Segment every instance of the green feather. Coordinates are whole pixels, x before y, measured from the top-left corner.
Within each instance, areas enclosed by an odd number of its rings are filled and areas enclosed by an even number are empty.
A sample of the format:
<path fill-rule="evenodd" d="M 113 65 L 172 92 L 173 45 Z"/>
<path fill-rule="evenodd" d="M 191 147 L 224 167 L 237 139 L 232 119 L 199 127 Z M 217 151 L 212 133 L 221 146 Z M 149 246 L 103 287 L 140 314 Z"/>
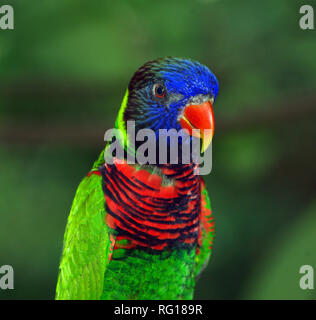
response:
<path fill-rule="evenodd" d="M 92 175 L 83 179 L 77 191 L 68 220 L 64 240 L 64 244 L 63 255 L 60 263 L 58 280 L 56 292 L 56 299 L 99 299 L 103 291 L 103 282 L 105 270 L 109 260 L 110 242 L 108 230 L 104 220 L 105 216 L 105 202 L 101 182 L 101 177 L 96 175 Z"/>
<path fill-rule="evenodd" d="M 115 250 L 112 257 L 113 259 L 109 265 L 104 280 L 104 291 L 101 299 L 136 299 L 140 300 L 173 299 L 192 299 L 195 285 L 194 269 L 195 265 L 194 261 L 195 253 L 195 249 L 186 249 L 168 250 L 157 253 L 153 253 L 138 249 L 131 251 L 127 256 Z"/>
<path fill-rule="evenodd" d="M 210 243 L 212 243 L 214 239 L 214 232 L 203 230 L 202 241 L 202 245 L 200 249 L 200 253 L 195 257 L 196 268 L 195 266 L 195 277 L 199 277 L 202 272 L 207 265 L 211 255 L 212 250 L 210 248 Z M 206 202 L 206 208 L 210 210 L 211 210 L 211 204 L 207 189 L 206 190 L 205 186 L 201 193 L 205 196 Z M 206 218 L 211 218 L 210 216 L 206 216 Z"/>

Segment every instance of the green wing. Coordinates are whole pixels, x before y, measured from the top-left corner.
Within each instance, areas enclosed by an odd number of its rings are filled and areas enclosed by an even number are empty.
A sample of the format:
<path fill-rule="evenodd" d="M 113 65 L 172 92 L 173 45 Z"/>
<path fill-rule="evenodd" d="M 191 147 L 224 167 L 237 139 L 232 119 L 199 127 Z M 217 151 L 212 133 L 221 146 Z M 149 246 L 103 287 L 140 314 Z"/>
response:
<path fill-rule="evenodd" d="M 110 244 L 110 235 L 104 220 L 106 215 L 104 194 L 102 188 L 101 177 L 95 174 L 84 178 L 78 188 L 68 220 L 64 238 L 64 244 L 63 255 L 60 263 L 58 280 L 56 292 L 56 299 L 60 300 L 71 299 L 100 299 L 103 289 L 103 283 L 105 270 L 109 260 Z"/>
<path fill-rule="evenodd" d="M 201 196 L 201 215 L 200 213 L 201 221 L 201 247 L 199 248 L 199 252 L 196 256 L 195 261 L 196 265 L 195 272 L 195 276 L 198 277 L 202 272 L 207 265 L 212 251 L 212 246 L 215 233 L 214 229 L 214 225 L 212 213 L 211 208 L 211 204 L 209 196 L 203 180 L 202 179 Z"/>

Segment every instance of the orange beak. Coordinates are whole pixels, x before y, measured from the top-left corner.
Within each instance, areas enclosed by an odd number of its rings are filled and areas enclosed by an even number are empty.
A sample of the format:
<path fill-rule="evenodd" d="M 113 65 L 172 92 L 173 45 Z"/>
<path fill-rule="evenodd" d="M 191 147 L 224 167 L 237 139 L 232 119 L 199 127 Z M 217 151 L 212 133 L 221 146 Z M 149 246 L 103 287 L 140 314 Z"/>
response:
<path fill-rule="evenodd" d="M 199 105 L 189 105 L 185 108 L 182 116 L 180 120 L 180 124 L 182 128 L 188 130 L 190 135 L 202 139 L 202 153 L 207 149 L 211 142 L 214 134 L 215 124 L 212 102 L 208 100 Z"/>

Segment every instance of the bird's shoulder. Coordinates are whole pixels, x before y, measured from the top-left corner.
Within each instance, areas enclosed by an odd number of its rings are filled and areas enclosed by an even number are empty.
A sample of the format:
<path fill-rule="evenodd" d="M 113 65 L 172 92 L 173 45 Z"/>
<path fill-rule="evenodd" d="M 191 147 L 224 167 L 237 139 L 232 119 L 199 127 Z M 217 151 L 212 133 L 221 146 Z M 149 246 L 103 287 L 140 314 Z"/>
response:
<path fill-rule="evenodd" d="M 77 190 L 68 219 L 64 239 L 64 246 L 62 258 L 60 264 L 58 281 L 56 293 L 56 299 L 97 299 L 102 295 L 104 273 L 109 260 L 111 245 L 111 236 L 105 222 L 106 213 L 105 206 L 105 201 L 102 188 L 102 179 L 97 171 L 92 171 L 81 182 Z"/>

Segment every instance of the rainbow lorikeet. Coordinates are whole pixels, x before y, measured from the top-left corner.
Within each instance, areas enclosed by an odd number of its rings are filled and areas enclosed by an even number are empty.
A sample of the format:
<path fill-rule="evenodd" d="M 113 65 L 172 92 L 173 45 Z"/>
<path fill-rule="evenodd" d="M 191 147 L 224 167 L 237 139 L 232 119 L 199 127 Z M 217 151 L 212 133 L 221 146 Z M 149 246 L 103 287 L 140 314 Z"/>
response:
<path fill-rule="evenodd" d="M 65 233 L 63 254 L 60 264 L 56 295 L 56 299 L 192 299 L 197 277 L 206 265 L 210 257 L 214 232 L 214 226 L 209 197 L 202 178 L 194 170 L 199 165 L 194 162 L 173 164 L 130 164 L 126 161 L 127 147 L 123 141 L 124 158 L 120 159 L 113 156 L 111 164 L 104 160 L 108 153 L 109 143 L 105 148 L 91 170 L 78 187 L 68 220 Z M 115 128 L 120 129 L 126 137 L 126 121 L 134 121 L 136 133 L 142 129 L 151 129 L 156 133 L 161 129 L 187 129 L 189 139 L 193 138 L 193 128 L 201 129 L 202 152 L 210 144 L 214 128 L 213 104 L 218 92 L 218 81 L 212 72 L 206 67 L 195 61 L 177 58 L 167 57 L 148 62 L 138 69 L 131 79 L 116 120 Z M 203 134 L 204 129 L 211 129 L 212 134 Z"/>

